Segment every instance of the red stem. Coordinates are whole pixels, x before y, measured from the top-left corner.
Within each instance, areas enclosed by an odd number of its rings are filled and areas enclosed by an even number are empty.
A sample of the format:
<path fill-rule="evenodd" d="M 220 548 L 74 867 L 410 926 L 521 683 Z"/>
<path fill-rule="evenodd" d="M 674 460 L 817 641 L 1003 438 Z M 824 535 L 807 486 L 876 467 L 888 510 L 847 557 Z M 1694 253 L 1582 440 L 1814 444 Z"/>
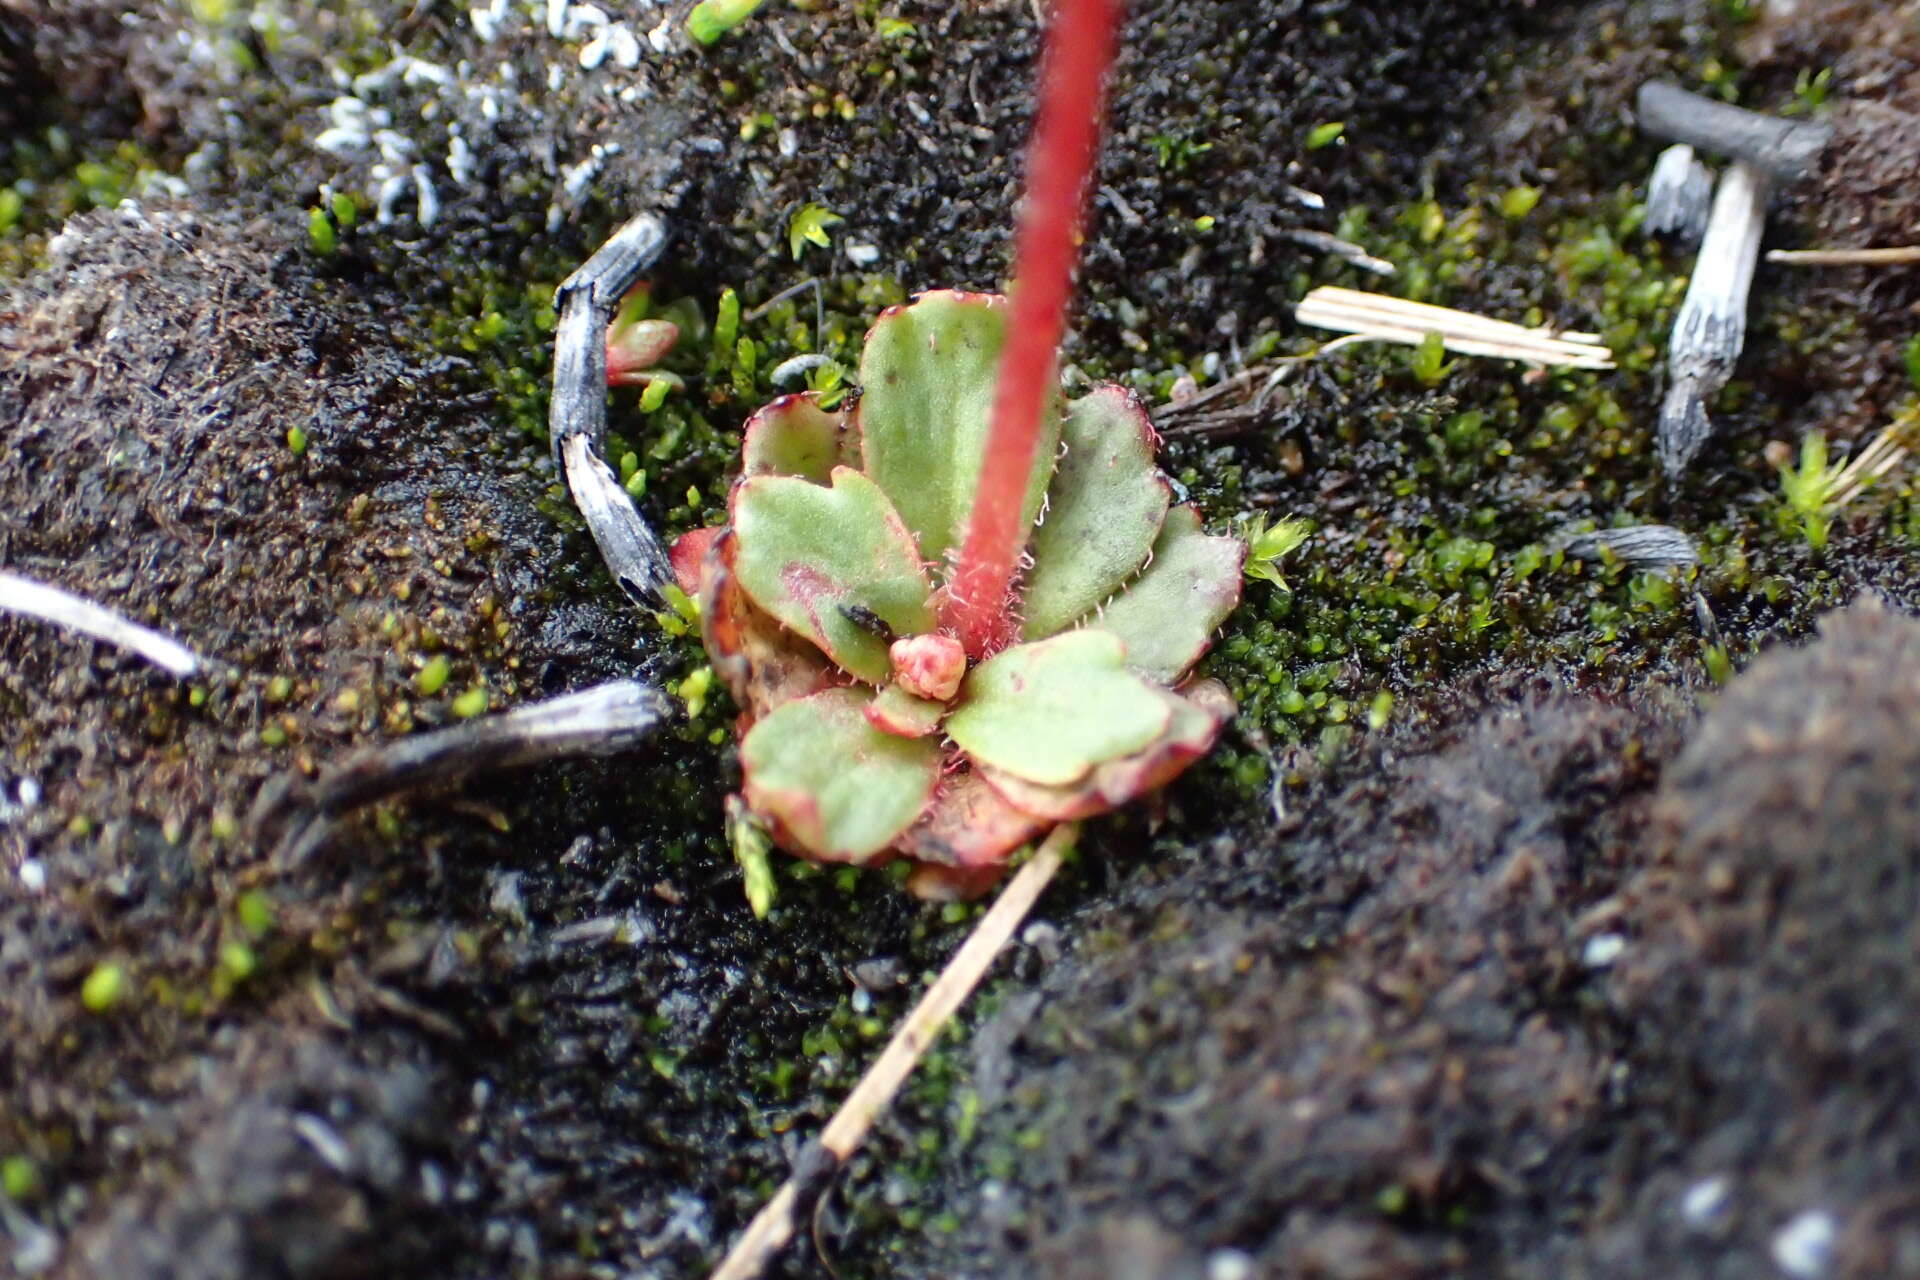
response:
<path fill-rule="evenodd" d="M 971 519 L 950 586 L 943 621 L 958 634 L 970 655 L 981 658 L 1017 636 L 1011 588 L 1016 565 L 1030 531 L 1021 519 L 1047 401 L 1056 382 L 1057 352 L 1064 329 L 1085 194 L 1097 150 L 1103 104 L 1104 76 L 1113 54 L 1121 0 L 1055 0 L 1044 57 L 1037 118 L 1028 156 L 1028 190 L 1019 225 L 1007 343 L 1002 357 L 989 435 Z"/>

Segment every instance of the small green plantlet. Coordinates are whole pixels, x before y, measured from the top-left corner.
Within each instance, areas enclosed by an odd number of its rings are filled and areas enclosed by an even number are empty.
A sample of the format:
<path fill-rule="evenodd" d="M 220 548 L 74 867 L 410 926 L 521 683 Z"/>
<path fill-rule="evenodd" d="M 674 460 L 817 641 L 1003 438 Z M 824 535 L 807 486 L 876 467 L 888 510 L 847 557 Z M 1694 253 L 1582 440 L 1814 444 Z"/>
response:
<path fill-rule="evenodd" d="M 1502 196 L 1500 202 L 1500 211 L 1503 217 L 1510 221 L 1518 222 L 1526 218 L 1538 204 L 1542 196 L 1542 191 L 1539 187 L 1529 186 L 1517 186 L 1506 191 Z"/>
<path fill-rule="evenodd" d="M 1829 466 L 1826 443 L 1822 432 L 1809 432 L 1803 439 L 1797 467 L 1789 462 L 1780 467 L 1781 484 L 1791 517 L 1796 520 L 1809 546 L 1817 552 L 1824 550 L 1827 543 L 1833 509 L 1833 498 L 1842 466 Z"/>
<path fill-rule="evenodd" d="M 1727 650 L 1722 644 L 1710 643 L 1705 647 L 1703 655 L 1705 666 L 1709 676 L 1716 685 L 1724 686 L 1731 680 L 1733 673 L 1733 666 Z"/>
<path fill-rule="evenodd" d="M 1006 301 L 994 296 L 938 291 L 884 313 L 868 336 L 857 379 L 865 392 L 852 410 L 828 411 L 814 392 L 779 397 L 744 426 L 742 476 L 729 495 L 729 524 L 685 534 L 672 548 L 676 576 L 698 604 L 703 639 L 716 674 L 741 708 L 743 790 L 729 809 L 735 847 L 754 894 L 772 892 L 760 866 L 768 840 L 814 862 L 868 865 L 910 862 L 909 887 L 926 897 L 970 897 L 992 886 L 1015 850 L 1051 826 L 1108 811 L 1168 781 L 1209 749 L 1231 709 L 1223 687 L 1188 674 L 1239 597 L 1248 548 L 1240 539 L 1208 535 L 1153 465 L 1157 437 L 1136 397 L 1107 385 L 1070 404 L 1049 403 L 1031 468 L 1009 473 L 1031 560 L 1016 598 L 995 616 L 997 641 L 970 655 L 950 620 L 953 554 L 968 534 L 979 502 L 994 386 L 1007 336 Z"/>
<path fill-rule="evenodd" d="M 1213 149 L 1213 144 L 1209 142 L 1197 143 L 1189 139 L 1163 133 L 1149 138 L 1149 144 L 1153 147 L 1159 169 L 1178 174 L 1187 171 L 1195 157 Z"/>
<path fill-rule="evenodd" d="M 911 38 L 916 34 L 917 28 L 913 22 L 897 17 L 883 16 L 876 19 L 876 33 L 884 40 L 899 40 Z"/>
<path fill-rule="evenodd" d="M 474 685 L 456 697 L 450 705 L 450 709 L 455 717 L 462 719 L 472 719 L 486 713 L 491 699 L 485 685 Z"/>
<path fill-rule="evenodd" d="M 1799 69 L 1793 89 L 1794 101 L 1783 108 L 1783 115 L 1811 115 L 1825 105 L 1830 94 L 1833 77 L 1833 68 L 1829 67 L 1814 73 L 1805 68 Z"/>
<path fill-rule="evenodd" d="M 333 255 L 338 247 L 338 235 L 334 221 L 326 209 L 316 206 L 309 210 L 307 224 L 310 246 L 317 255 L 324 257 Z"/>
<path fill-rule="evenodd" d="M 1315 127 L 1308 133 L 1305 143 L 1305 149 L 1311 151 L 1323 149 L 1337 142 L 1344 134 L 1344 122 L 1326 122 Z"/>
<path fill-rule="evenodd" d="M 1916 390 L 1920 390 L 1920 335 L 1916 335 L 1903 348 L 1904 365 L 1909 378 Z"/>
<path fill-rule="evenodd" d="M 124 967 L 118 963 L 104 962 L 95 966 L 84 981 L 81 990 L 81 1002 L 88 1011 L 97 1014 L 106 1013 L 121 1004 L 130 992 L 131 981 Z"/>
<path fill-rule="evenodd" d="M 1245 572 L 1247 578 L 1267 581 L 1286 590 L 1287 584 L 1279 568 L 1279 562 L 1303 544 L 1314 531 L 1311 521 L 1294 517 L 1283 518 L 1269 527 L 1264 516 L 1258 516 L 1246 522 L 1241 534 L 1249 547 Z"/>
<path fill-rule="evenodd" d="M 832 241 L 827 228 L 843 223 L 845 219 L 820 205 L 811 202 L 804 205 L 791 216 L 788 231 L 790 249 L 794 259 L 799 259 L 808 243 L 826 250 L 832 248 Z"/>
<path fill-rule="evenodd" d="M 309 448 L 309 438 L 303 429 L 297 424 L 288 428 L 286 435 L 286 441 L 289 451 L 296 457 L 304 456 Z"/>
<path fill-rule="evenodd" d="M 772 842 L 766 828 L 737 795 L 728 797 L 726 808 L 728 838 L 735 857 L 743 872 L 745 895 L 756 918 L 764 919 L 775 903 L 776 889 L 771 859 Z"/>
<path fill-rule="evenodd" d="M 1427 333 L 1413 350 L 1410 357 L 1410 369 L 1417 381 L 1424 387 L 1433 388 L 1443 382 L 1454 367 L 1454 363 L 1445 361 L 1444 335 L 1436 331 Z"/>
<path fill-rule="evenodd" d="M 684 25 L 689 37 L 702 46 L 710 46 L 731 30 L 745 22 L 761 5 L 764 0 L 700 0 L 688 14 Z"/>
<path fill-rule="evenodd" d="M 698 603 L 676 584 L 666 584 L 662 593 L 669 606 L 669 610 L 655 612 L 654 617 L 663 630 L 676 637 L 686 635 L 699 625 L 700 615 Z"/>
<path fill-rule="evenodd" d="M 18 224 L 24 212 L 25 204 L 24 197 L 13 187 L 0 188 L 0 236 L 4 236 Z"/>
<path fill-rule="evenodd" d="M 432 656 L 415 675 L 413 681 L 415 691 L 422 697 L 433 697 L 442 691 L 451 676 L 451 661 L 444 653 Z"/>
<path fill-rule="evenodd" d="M 609 386 L 642 386 L 642 410 L 652 412 L 645 403 L 650 395 L 654 400 L 653 409 L 657 409 L 670 388 L 684 385 L 677 376 L 655 367 L 674 347 L 680 336 L 679 326 L 672 321 L 648 317 L 650 286 L 643 282 L 632 287 L 623 298 L 606 336 L 607 381 Z"/>

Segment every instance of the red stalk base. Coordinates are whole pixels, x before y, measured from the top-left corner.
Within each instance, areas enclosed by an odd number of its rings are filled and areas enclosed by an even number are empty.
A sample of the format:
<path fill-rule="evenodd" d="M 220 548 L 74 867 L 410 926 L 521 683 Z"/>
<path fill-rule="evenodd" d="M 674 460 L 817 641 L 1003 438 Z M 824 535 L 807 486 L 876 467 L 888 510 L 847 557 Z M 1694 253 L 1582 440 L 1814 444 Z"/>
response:
<path fill-rule="evenodd" d="M 1055 0 L 1043 66 L 1038 113 L 1028 161 L 1028 190 L 1019 225 L 1007 344 L 1002 358 L 990 430 L 973 512 L 948 592 L 943 622 L 959 636 L 970 656 L 981 658 L 1017 639 L 1018 627 L 1012 588 L 1016 566 L 1030 531 L 1021 519 L 1046 404 L 1056 382 L 1057 351 L 1064 331 L 1085 196 L 1096 155 L 1104 100 L 1104 75 L 1113 55 L 1121 0 Z"/>

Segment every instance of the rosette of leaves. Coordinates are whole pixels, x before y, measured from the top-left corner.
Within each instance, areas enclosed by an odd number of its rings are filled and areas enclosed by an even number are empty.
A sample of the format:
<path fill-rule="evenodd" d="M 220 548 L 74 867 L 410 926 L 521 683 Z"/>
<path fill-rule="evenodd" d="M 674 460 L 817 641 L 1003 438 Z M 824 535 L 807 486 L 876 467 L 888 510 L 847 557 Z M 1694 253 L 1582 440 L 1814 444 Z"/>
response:
<path fill-rule="evenodd" d="M 704 645 L 740 708 L 742 795 L 731 805 L 737 850 L 765 849 L 765 837 L 811 861 L 872 865 L 902 857 L 915 863 L 909 886 L 926 897 L 971 896 L 991 887 L 1013 851 L 1054 824 L 1101 814 L 1167 782 L 1210 748 L 1232 704 L 1217 682 L 1188 680 L 1213 633 L 1238 602 L 1247 547 L 1237 538 L 1207 535 L 1194 508 L 1177 504 L 1154 462 L 1158 439 L 1139 401 L 1114 385 L 1048 409 L 1043 442 L 1022 494 L 1031 532 L 1009 632 L 1018 638 L 995 653 L 968 655 L 944 624 L 947 573 L 976 501 L 1008 311 L 999 296 L 939 291 L 883 313 L 868 336 L 860 364 L 861 396 L 851 408 L 828 413 L 807 393 L 768 403 L 745 424 L 742 475 L 730 494 L 728 525 L 685 534 L 672 550 L 681 585 L 701 603 Z"/>

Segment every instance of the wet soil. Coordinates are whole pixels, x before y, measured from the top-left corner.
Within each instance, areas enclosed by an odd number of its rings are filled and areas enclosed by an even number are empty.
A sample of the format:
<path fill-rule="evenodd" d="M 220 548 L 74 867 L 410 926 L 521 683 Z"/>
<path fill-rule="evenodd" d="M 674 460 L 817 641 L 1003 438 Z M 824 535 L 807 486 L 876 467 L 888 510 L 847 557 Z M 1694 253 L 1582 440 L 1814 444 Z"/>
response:
<path fill-rule="evenodd" d="M 1719 2 L 1141 4 L 1132 7 L 1069 359 L 1084 376 L 1124 378 L 1155 400 L 1304 344 L 1284 311 L 1312 282 L 1371 283 L 1288 233 L 1337 230 L 1392 258 L 1432 300 L 1607 328 L 1624 368 L 1605 380 L 1465 363 L 1431 386 L 1391 352 L 1310 367 L 1272 401 L 1204 427 L 1167 414 L 1168 468 L 1217 521 L 1270 507 L 1320 523 L 1282 591 L 1257 583 L 1212 660 L 1244 707 L 1229 741 L 1152 810 L 1111 819 L 832 1196 L 787 1274 L 1231 1276 L 1917 1275 L 1913 1042 L 1915 546 L 1905 489 L 1848 510 L 1821 554 L 1783 517 L 1761 444 L 1817 426 L 1851 442 L 1903 403 L 1914 291 L 1908 277 L 1761 272 L 1752 346 L 1696 474 L 1664 486 L 1647 437 L 1679 254 L 1633 238 L 1633 192 L 1655 149 L 1633 134 L 1625 105 L 1648 74 L 1791 107 L 1798 73 L 1828 66 L 1844 143 L 1818 186 L 1782 193 L 1780 243 L 1865 243 L 1894 233 L 1919 48 L 1910 26 L 1842 23 L 1857 4 L 1753 23 Z M 707 54 L 654 49 L 665 8 L 605 6 L 639 35 L 638 66 L 579 65 L 590 31 L 550 37 L 543 5 L 512 5 L 487 40 L 462 7 L 29 2 L 0 9 L 1 178 L 24 200 L 0 246 L 0 566 L 69 586 L 188 641 L 210 668 L 186 684 L 34 624 L 0 619 L 0 1267 L 62 1276 L 699 1276 L 786 1170 L 968 918 L 908 901 L 882 876 L 782 874 L 780 908 L 755 922 L 720 837 L 726 709 L 700 710 L 631 758 L 486 780 L 367 814 L 301 867 L 277 868 L 245 818 L 260 785 L 366 745 L 620 675 L 679 681 L 700 659 L 619 595 L 557 489 L 542 441 L 543 293 L 628 212 L 657 207 L 676 229 L 655 296 L 702 301 L 731 283 L 751 305 L 818 273 L 835 317 L 915 288 L 1001 285 L 1037 36 L 1027 3 L 770 8 Z M 620 404 L 651 518 L 673 530 L 710 519 L 741 418 L 790 344 L 777 312 L 759 371 L 688 347 L 695 403 L 667 432 Z M 1698 539 L 1703 568 L 1671 580 L 1565 559 L 1555 538 L 1624 519 L 1672 521 Z M 790 247 L 789 217 L 808 202 L 841 214 L 830 253 Z M 335 151 L 315 147 L 347 94 L 389 115 Z M 315 239 L 323 185 L 358 196 L 358 221 Z M 1722 693 L 1708 672 L 1716 639 L 1739 672 Z M 1520 187 L 1540 189 L 1531 214 L 1497 212 Z"/>

